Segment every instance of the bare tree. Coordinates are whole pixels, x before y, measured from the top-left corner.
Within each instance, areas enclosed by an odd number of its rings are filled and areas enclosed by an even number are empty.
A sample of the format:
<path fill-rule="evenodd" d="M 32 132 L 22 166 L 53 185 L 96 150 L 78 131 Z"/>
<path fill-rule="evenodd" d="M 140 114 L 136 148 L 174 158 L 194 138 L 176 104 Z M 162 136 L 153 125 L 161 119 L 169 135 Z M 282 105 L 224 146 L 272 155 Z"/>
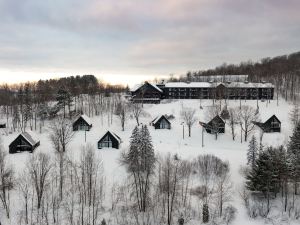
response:
<path fill-rule="evenodd" d="M 37 153 L 39 154 L 32 155 L 28 163 L 28 169 L 30 174 L 31 180 L 32 184 L 33 183 L 37 198 L 37 207 L 38 211 L 41 208 L 42 202 L 44 195 L 44 193 L 49 183 L 49 173 L 52 167 L 49 156 L 43 153 Z"/>
<path fill-rule="evenodd" d="M 29 224 L 29 201 L 31 188 L 32 188 L 29 175 L 28 170 L 24 170 L 19 176 L 19 178 L 17 184 L 19 192 L 19 193 L 22 197 L 24 205 L 24 210 L 25 224 Z"/>
<path fill-rule="evenodd" d="M 159 160 L 159 166 L 160 164 L 159 171 L 159 193 L 160 199 L 163 203 L 163 212 L 166 212 L 167 222 L 168 225 L 169 225 L 173 224 L 173 220 L 172 220 L 174 216 L 173 214 L 176 206 L 178 206 L 178 202 L 177 198 L 179 198 L 180 183 L 180 179 L 182 178 L 180 175 L 181 160 L 179 159 L 177 155 L 171 156 L 169 153 L 166 157 Z"/>
<path fill-rule="evenodd" d="M 236 126 L 238 123 L 239 122 L 238 119 L 237 109 L 230 108 L 229 111 L 229 125 L 231 129 L 232 139 L 235 140 L 236 134 Z"/>
<path fill-rule="evenodd" d="M 50 126 L 50 140 L 57 153 L 64 152 L 68 149 L 67 148 L 68 144 L 70 143 L 72 139 L 74 134 L 70 120 L 67 119 L 63 117 L 58 117 L 57 119 L 53 120 L 52 124 Z"/>
<path fill-rule="evenodd" d="M 222 162 L 224 163 L 219 164 L 218 168 L 216 172 L 216 183 L 217 205 L 219 209 L 219 215 L 220 217 L 223 216 L 223 212 L 224 206 L 227 202 L 231 201 L 232 189 L 232 184 L 230 180 L 230 174 L 229 163 L 227 162 Z"/>
<path fill-rule="evenodd" d="M 96 157 L 94 149 L 91 145 L 87 145 L 86 147 L 82 147 L 82 150 L 80 162 L 76 166 L 76 174 L 79 203 L 78 209 L 79 211 L 78 224 L 88 224 L 95 225 L 100 223 L 99 218 L 104 196 L 104 173 L 103 169 L 102 160 Z"/>
<path fill-rule="evenodd" d="M 238 118 L 241 128 L 244 133 L 244 141 L 247 141 L 247 139 L 249 135 L 254 128 L 254 126 L 253 121 L 257 121 L 259 118 L 259 113 L 253 107 L 246 105 L 244 106 L 242 106 L 238 114 Z"/>
<path fill-rule="evenodd" d="M 121 102 L 119 102 L 116 107 L 115 112 L 115 113 L 119 118 L 121 123 L 122 131 L 126 130 L 125 129 L 125 124 L 127 117 L 127 105 L 125 103 Z"/>
<path fill-rule="evenodd" d="M 1 142 L 1 139 L 0 142 L 0 198 L 2 205 L 5 210 L 7 218 L 11 217 L 10 216 L 10 191 L 13 189 L 14 185 L 14 172 L 11 166 L 7 164 L 6 158 L 7 154 L 8 153 L 4 152 Z"/>
<path fill-rule="evenodd" d="M 59 167 L 59 180 L 60 187 L 59 189 L 60 197 L 61 201 L 63 197 L 63 187 L 65 170 L 64 170 L 66 159 L 65 154 L 64 154 L 67 149 L 68 144 L 70 143 L 74 135 L 74 134 L 70 121 L 63 117 L 58 117 L 60 118 L 55 119 L 51 125 L 50 126 L 50 140 L 57 154 L 57 160 Z"/>
<path fill-rule="evenodd" d="M 141 113 L 142 115 L 143 109 L 142 104 L 140 103 L 132 103 L 131 107 L 133 115 L 137 123 L 137 127 L 138 126 L 140 125 L 139 120 Z"/>
<path fill-rule="evenodd" d="M 196 121 L 195 115 L 196 111 L 195 109 L 189 108 L 182 108 L 181 113 L 180 113 L 182 118 L 187 125 L 188 127 L 189 137 L 191 137 L 191 128 Z"/>
<path fill-rule="evenodd" d="M 195 171 L 198 177 L 200 182 L 203 186 L 202 187 L 198 193 L 199 197 L 203 199 L 203 222 L 206 223 L 209 221 L 209 206 L 216 184 L 216 178 L 221 177 L 222 177 L 221 174 L 223 174 L 224 164 L 219 158 L 213 155 L 199 155 L 195 161 Z M 223 201 L 219 201 L 219 205 L 223 207 L 223 202 L 224 198 L 219 198 Z M 219 186 L 219 190 L 223 189 L 224 186 L 220 185 Z M 223 193 L 221 197 L 224 197 Z M 221 184 L 222 182 L 218 183 Z"/>

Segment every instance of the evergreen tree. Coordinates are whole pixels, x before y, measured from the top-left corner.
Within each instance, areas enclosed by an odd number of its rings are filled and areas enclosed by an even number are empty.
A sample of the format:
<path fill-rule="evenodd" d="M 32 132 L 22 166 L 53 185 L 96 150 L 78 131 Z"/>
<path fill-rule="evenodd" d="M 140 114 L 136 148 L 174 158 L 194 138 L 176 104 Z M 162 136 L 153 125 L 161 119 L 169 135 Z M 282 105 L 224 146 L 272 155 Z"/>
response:
<path fill-rule="evenodd" d="M 203 204 L 202 215 L 202 219 L 203 223 L 208 223 L 209 221 L 209 211 L 208 204 Z"/>
<path fill-rule="evenodd" d="M 289 164 L 288 164 L 290 172 L 291 179 L 293 180 L 294 184 L 295 194 L 297 194 L 297 184 L 300 180 L 300 123 L 298 123 L 296 127 L 295 126 L 293 134 L 290 138 L 290 140 L 288 144 L 288 160 Z"/>
<path fill-rule="evenodd" d="M 139 167 L 138 162 L 139 164 L 138 156 L 139 158 L 139 147 L 141 143 L 140 142 L 140 131 L 138 127 L 136 126 L 134 129 L 130 138 L 130 145 L 129 150 L 126 156 L 126 160 L 128 163 L 128 170 L 129 172 L 133 172 L 137 171 Z"/>
<path fill-rule="evenodd" d="M 270 153 L 270 149 L 268 149 L 260 153 L 259 156 L 257 160 L 255 161 L 255 165 L 246 177 L 247 181 L 246 182 L 246 186 L 249 190 L 262 192 L 267 200 L 267 206 L 269 210 L 270 206 L 270 194 L 275 192 L 276 190 L 276 185 L 278 181 L 278 172 L 274 170 L 276 169 Z"/>
<path fill-rule="evenodd" d="M 293 108 L 289 114 L 291 123 L 294 125 L 292 126 L 297 126 L 298 122 L 299 124 L 300 118 L 300 109 L 299 105 L 295 103 L 293 107 Z"/>
<path fill-rule="evenodd" d="M 150 134 L 146 124 L 139 129 L 137 126 L 133 131 L 130 140 L 130 144 L 129 151 L 123 155 L 122 163 L 126 166 L 129 173 L 133 178 L 134 195 L 136 196 L 137 204 L 141 212 L 145 212 L 148 205 L 150 185 L 151 185 L 151 180 L 154 170 L 156 161 L 154 151 Z"/>
<path fill-rule="evenodd" d="M 250 141 L 248 146 L 247 159 L 247 163 L 249 166 L 250 164 L 252 168 L 254 168 L 256 159 L 257 159 L 258 155 L 258 148 L 257 141 L 254 135 L 253 135 Z"/>
<path fill-rule="evenodd" d="M 72 98 L 70 94 L 67 90 L 63 89 L 59 89 L 56 98 L 57 102 L 58 101 L 57 105 L 61 108 L 63 109 L 64 115 L 64 119 L 66 116 L 66 106 L 68 106 L 69 110 L 69 114 L 70 112 L 70 108 L 72 104 L 73 99 Z"/>
<path fill-rule="evenodd" d="M 152 173 L 154 169 L 155 157 L 154 150 L 150 134 L 148 129 L 146 125 L 143 125 L 140 132 L 140 138 L 141 144 L 140 148 L 141 160 L 141 167 L 143 171 L 143 172 Z"/>

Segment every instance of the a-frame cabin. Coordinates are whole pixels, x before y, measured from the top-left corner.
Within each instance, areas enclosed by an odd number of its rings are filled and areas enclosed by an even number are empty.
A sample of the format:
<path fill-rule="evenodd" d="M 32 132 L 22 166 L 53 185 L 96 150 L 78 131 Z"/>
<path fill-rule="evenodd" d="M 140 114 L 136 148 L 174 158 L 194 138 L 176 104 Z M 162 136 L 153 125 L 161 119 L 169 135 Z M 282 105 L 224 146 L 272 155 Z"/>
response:
<path fill-rule="evenodd" d="M 35 149 L 40 145 L 40 141 L 37 141 L 32 138 L 31 135 L 26 132 L 22 132 L 9 146 L 9 153 L 14 154 L 12 153 L 22 152 L 26 151 L 31 152 Z"/>

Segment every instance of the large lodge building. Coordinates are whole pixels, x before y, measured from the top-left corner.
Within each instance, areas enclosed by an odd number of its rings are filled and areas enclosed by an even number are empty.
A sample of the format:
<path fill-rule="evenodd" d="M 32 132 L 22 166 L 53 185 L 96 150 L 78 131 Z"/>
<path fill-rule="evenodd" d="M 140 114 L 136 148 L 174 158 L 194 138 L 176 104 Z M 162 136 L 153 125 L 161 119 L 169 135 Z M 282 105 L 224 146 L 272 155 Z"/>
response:
<path fill-rule="evenodd" d="M 252 99 L 254 100 L 273 99 L 274 91 L 274 86 L 270 83 L 261 82 L 259 83 L 248 82 L 246 75 L 226 76 L 220 75 L 222 76 L 210 76 L 214 78 L 212 79 L 205 78 L 209 81 L 191 82 L 170 82 L 157 84 L 153 84 L 146 82 L 143 84 L 135 86 L 131 91 L 131 97 L 134 102 L 153 103 L 159 103 L 161 99 Z"/>

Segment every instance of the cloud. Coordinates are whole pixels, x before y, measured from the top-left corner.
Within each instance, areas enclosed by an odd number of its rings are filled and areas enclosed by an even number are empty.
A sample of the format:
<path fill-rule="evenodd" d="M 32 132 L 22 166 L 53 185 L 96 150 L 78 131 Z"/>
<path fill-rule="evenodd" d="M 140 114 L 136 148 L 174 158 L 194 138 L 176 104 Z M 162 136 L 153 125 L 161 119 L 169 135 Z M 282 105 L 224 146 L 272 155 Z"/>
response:
<path fill-rule="evenodd" d="M 237 62 L 250 59 L 254 60 L 267 56 L 271 56 L 298 51 L 300 46 L 298 39 L 300 32 L 300 15 L 298 11 L 300 4 L 299 0 L 254 0 L 250 1 L 242 0 L 132 0 L 41 0 L 0 0 L 0 12 L 1 16 L 0 27 L 0 69 L 19 69 L 25 72 L 32 70 L 52 73 L 54 71 L 83 71 L 100 71 L 133 74 L 158 74 L 181 73 L 187 70 L 202 69 L 216 66 L 224 62 Z"/>

